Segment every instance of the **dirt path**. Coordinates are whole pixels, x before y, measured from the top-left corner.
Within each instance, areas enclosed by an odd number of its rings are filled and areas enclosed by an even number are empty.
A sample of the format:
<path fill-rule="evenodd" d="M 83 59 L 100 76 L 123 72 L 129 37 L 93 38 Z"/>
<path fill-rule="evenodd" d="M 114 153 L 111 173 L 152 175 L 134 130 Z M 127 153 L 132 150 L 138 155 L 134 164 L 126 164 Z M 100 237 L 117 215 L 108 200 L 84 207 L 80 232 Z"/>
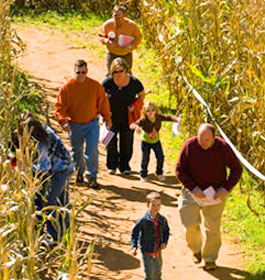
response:
<path fill-rule="evenodd" d="M 179 192 L 180 186 L 176 184 L 174 173 L 174 167 L 165 166 L 166 183 L 157 182 L 153 176 L 151 182 L 143 183 L 139 180 L 140 150 L 140 138 L 136 136 L 133 158 L 131 162 L 133 173 L 125 178 L 121 175 L 109 175 L 105 166 L 106 154 L 104 147 L 100 145 L 100 166 L 98 180 L 102 188 L 98 191 L 87 189 L 83 187 L 78 188 L 84 200 L 92 198 L 92 204 L 83 210 L 80 229 L 80 240 L 89 241 L 97 236 L 96 254 L 98 258 L 94 260 L 91 279 L 143 279 L 143 271 L 140 254 L 136 257 L 130 256 L 130 233 L 136 219 L 145 213 L 146 208 L 145 201 L 146 193 L 153 189 L 162 193 L 163 205 L 161 211 L 168 219 L 171 230 L 171 234 L 168 248 L 163 253 L 163 280 L 170 280 L 175 279 L 188 280 L 192 279 L 201 280 L 219 279 L 224 280 L 245 279 L 247 273 L 242 270 L 242 258 L 240 252 L 236 252 L 232 245 L 223 244 L 218 262 L 219 268 L 215 271 L 210 273 L 204 272 L 201 265 L 196 266 L 192 263 L 190 253 L 184 241 L 184 233 L 178 216 L 176 196 Z M 79 58 L 85 58 L 88 62 L 89 76 L 100 81 L 104 78 L 104 62 L 96 57 L 93 51 L 75 46 L 59 32 L 46 28 L 38 29 L 32 26 L 22 28 L 18 28 L 18 33 L 26 45 L 25 53 L 18 61 L 18 65 L 32 76 L 33 80 L 43 85 L 47 94 L 50 105 L 49 113 L 52 125 L 57 131 L 62 132 L 54 119 L 53 112 L 53 106 L 57 91 L 64 81 L 71 77 L 74 61 Z M 69 144 L 68 134 L 59 133 L 65 142 Z M 149 171 L 154 172 L 154 162 L 152 156 Z"/>

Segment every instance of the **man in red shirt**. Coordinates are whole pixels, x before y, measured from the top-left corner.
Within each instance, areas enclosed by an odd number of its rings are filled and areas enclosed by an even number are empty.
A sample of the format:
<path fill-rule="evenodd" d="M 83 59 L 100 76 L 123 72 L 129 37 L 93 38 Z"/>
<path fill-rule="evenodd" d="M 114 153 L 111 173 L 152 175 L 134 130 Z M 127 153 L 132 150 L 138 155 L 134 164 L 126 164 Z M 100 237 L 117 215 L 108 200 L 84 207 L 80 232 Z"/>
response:
<path fill-rule="evenodd" d="M 225 203 L 226 198 L 228 194 L 240 179 L 242 172 L 242 168 L 239 161 L 227 143 L 219 137 L 215 136 L 215 128 L 210 124 L 206 123 L 199 126 L 198 135 L 187 140 L 184 144 L 180 152 L 176 168 L 176 175 L 178 179 L 183 185 L 182 192 L 179 198 L 179 208 L 181 220 L 185 228 L 187 245 L 192 250 L 194 263 L 200 263 L 203 257 L 205 263 L 205 270 L 211 270 L 217 268 L 215 263 L 221 245 L 220 222 Z M 212 200 L 215 204 L 200 203 L 198 205 L 198 200 L 205 200 L 206 196 L 204 191 L 211 186 L 216 192 Z M 203 245 L 200 227 L 201 219 L 200 210 L 204 218 L 204 225 L 206 233 L 206 239 Z M 227 169 L 231 170 L 227 175 Z"/>

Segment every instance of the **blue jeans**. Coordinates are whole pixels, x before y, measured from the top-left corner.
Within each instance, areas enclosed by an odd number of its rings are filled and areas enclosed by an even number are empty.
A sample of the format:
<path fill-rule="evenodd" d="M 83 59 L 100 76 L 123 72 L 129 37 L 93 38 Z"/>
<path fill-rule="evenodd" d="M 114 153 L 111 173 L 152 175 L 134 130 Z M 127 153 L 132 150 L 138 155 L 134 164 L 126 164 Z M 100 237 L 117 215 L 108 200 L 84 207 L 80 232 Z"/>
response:
<path fill-rule="evenodd" d="M 142 141 L 141 144 L 142 154 L 141 169 L 140 173 L 141 177 L 147 177 L 148 171 L 148 166 L 150 158 L 150 152 L 152 148 L 154 150 L 157 161 L 156 170 L 156 174 L 159 175 L 163 174 L 163 170 L 164 156 L 161 144 L 161 142 L 159 141 L 153 144 L 152 144 Z"/>
<path fill-rule="evenodd" d="M 69 208 L 69 184 L 70 178 L 73 172 L 74 167 L 72 163 L 68 168 L 52 176 L 48 188 L 47 197 L 47 201 L 46 206 L 58 206 L 65 207 Z M 48 215 L 52 213 L 54 220 L 52 221 L 47 221 L 47 231 L 53 238 L 56 241 L 60 240 L 65 232 L 69 227 L 69 215 L 67 211 L 62 212 L 62 211 L 47 210 Z"/>
<path fill-rule="evenodd" d="M 98 118 L 95 119 L 88 123 L 84 124 L 80 124 L 69 122 L 70 130 L 70 137 L 72 146 L 73 156 L 76 166 L 76 170 L 77 168 L 79 174 L 83 174 L 85 170 L 85 162 L 88 172 L 88 178 L 97 178 L 98 168 L 98 149 L 99 133 L 99 129 Z M 86 142 L 85 153 L 83 152 L 84 148 L 84 141 Z"/>
<path fill-rule="evenodd" d="M 143 253 L 142 252 L 142 256 L 144 267 L 145 276 L 144 280 L 161 280 L 162 259 L 162 257 L 161 252 L 157 258 L 155 258 L 151 257 Z"/>

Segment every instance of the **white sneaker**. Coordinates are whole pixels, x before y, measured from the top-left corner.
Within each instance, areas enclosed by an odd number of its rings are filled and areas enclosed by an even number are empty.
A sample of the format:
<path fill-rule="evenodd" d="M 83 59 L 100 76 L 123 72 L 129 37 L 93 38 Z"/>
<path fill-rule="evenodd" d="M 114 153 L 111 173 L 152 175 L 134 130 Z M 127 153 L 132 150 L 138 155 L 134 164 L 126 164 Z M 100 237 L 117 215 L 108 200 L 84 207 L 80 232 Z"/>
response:
<path fill-rule="evenodd" d="M 108 171 L 110 175 L 114 175 L 116 172 L 116 170 L 114 169 L 109 169 Z"/>
<path fill-rule="evenodd" d="M 146 177 L 145 177 L 140 176 L 140 180 L 144 182 L 145 182 L 149 179 Z"/>
<path fill-rule="evenodd" d="M 163 174 L 159 174 L 161 175 L 156 175 L 158 180 L 161 181 L 165 181 L 165 178 Z"/>

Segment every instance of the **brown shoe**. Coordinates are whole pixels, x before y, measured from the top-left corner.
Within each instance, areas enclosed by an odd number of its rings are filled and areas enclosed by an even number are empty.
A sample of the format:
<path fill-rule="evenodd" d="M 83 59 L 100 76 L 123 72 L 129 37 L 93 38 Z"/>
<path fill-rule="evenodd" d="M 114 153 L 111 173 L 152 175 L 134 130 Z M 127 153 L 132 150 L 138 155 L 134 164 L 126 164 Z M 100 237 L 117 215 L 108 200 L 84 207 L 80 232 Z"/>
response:
<path fill-rule="evenodd" d="M 201 262 L 202 258 L 201 252 L 200 252 L 193 254 L 193 255 L 192 259 L 195 264 L 197 264 Z"/>
<path fill-rule="evenodd" d="M 208 271 L 215 270 L 217 267 L 215 263 L 216 262 L 206 262 L 204 268 L 204 270 Z"/>

